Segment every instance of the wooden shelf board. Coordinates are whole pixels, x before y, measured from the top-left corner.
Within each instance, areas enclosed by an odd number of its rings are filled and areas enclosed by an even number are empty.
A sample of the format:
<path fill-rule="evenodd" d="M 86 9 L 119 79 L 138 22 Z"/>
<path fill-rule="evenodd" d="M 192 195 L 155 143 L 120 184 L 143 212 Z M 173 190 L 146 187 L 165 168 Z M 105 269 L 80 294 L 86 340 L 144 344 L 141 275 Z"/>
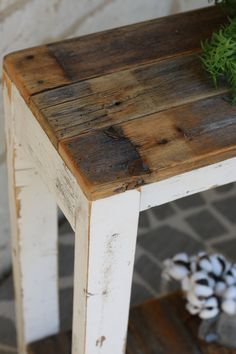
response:
<path fill-rule="evenodd" d="M 151 300 L 143 304 L 133 308 L 130 313 L 129 329 L 126 354 L 236 354 L 236 350 L 231 350 L 215 344 L 207 344 L 197 338 L 197 331 L 199 323 L 198 319 L 190 315 L 185 309 L 184 301 L 180 294 L 173 294 L 168 296 Z M 71 330 L 31 344 L 28 348 L 28 354 L 71 354 Z"/>

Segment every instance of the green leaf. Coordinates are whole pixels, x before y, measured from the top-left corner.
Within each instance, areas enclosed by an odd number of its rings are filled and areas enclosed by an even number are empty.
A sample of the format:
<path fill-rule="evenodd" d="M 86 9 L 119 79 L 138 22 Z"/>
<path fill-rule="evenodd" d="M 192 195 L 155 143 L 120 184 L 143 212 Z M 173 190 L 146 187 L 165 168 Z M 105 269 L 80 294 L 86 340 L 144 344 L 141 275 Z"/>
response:
<path fill-rule="evenodd" d="M 201 60 L 204 68 L 210 75 L 215 86 L 217 88 L 220 77 L 224 77 L 228 84 L 231 90 L 231 102 L 236 104 L 236 17 L 230 19 L 228 24 L 221 27 L 218 31 L 213 33 L 211 38 L 201 43 L 201 45 L 203 52 L 201 56 Z M 229 0 L 231 1 L 223 0 L 217 0 L 215 4 L 233 5 L 236 9 L 236 0 Z"/>

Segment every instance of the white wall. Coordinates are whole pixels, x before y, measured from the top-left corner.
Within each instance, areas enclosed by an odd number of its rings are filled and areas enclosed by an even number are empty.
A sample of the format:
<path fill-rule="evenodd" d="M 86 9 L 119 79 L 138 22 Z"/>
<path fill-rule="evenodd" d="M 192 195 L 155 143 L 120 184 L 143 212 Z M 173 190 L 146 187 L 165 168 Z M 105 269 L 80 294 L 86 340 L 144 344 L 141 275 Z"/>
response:
<path fill-rule="evenodd" d="M 3 55 L 14 50 L 66 38 L 132 23 L 165 15 L 204 6 L 209 6 L 207 0 L 0 0 L 0 61 Z M 9 230 L 7 196 L 7 182 L 4 159 L 5 159 L 2 99 L 2 95 L 0 91 L 0 274 L 10 266 L 9 237 Z"/>

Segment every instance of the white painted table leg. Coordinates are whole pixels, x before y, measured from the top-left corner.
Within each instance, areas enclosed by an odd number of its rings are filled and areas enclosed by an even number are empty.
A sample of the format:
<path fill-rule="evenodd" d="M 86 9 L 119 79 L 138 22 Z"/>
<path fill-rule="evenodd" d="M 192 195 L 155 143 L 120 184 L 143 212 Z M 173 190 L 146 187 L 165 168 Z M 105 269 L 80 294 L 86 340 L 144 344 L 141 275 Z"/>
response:
<path fill-rule="evenodd" d="M 138 223 L 140 195 L 139 191 L 130 191 L 112 197 L 96 201 L 80 208 L 77 222 L 76 235 L 74 281 L 74 309 L 72 354 L 122 354 L 125 350 L 130 298 Z"/>
<path fill-rule="evenodd" d="M 11 95 L 5 94 L 6 131 L 7 135 L 8 169 L 11 223 L 13 264 L 16 306 L 18 345 L 19 354 L 26 354 L 26 344 L 30 342 L 58 332 L 59 328 L 58 283 L 58 268 L 57 255 L 58 251 L 57 238 L 57 207 L 53 198 L 24 154 L 21 147 L 16 141 L 14 134 L 14 126 L 13 122 L 14 110 L 14 106 L 10 102 Z"/>

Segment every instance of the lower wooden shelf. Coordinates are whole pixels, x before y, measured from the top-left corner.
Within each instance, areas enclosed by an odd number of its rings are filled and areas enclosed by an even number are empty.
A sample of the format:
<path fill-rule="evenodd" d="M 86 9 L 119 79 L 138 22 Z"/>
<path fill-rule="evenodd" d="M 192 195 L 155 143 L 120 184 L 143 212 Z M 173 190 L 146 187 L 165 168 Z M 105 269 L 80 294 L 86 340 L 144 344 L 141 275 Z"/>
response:
<path fill-rule="evenodd" d="M 197 338 L 197 332 L 199 320 L 188 314 L 184 306 L 184 301 L 181 295 L 176 293 L 162 298 L 151 300 L 130 310 L 130 314 L 129 329 L 127 345 L 127 354 L 236 354 L 236 350 L 231 350 L 215 344 L 207 344 Z M 28 348 L 28 354 L 71 354 L 71 331 L 62 333 L 31 344 Z"/>

